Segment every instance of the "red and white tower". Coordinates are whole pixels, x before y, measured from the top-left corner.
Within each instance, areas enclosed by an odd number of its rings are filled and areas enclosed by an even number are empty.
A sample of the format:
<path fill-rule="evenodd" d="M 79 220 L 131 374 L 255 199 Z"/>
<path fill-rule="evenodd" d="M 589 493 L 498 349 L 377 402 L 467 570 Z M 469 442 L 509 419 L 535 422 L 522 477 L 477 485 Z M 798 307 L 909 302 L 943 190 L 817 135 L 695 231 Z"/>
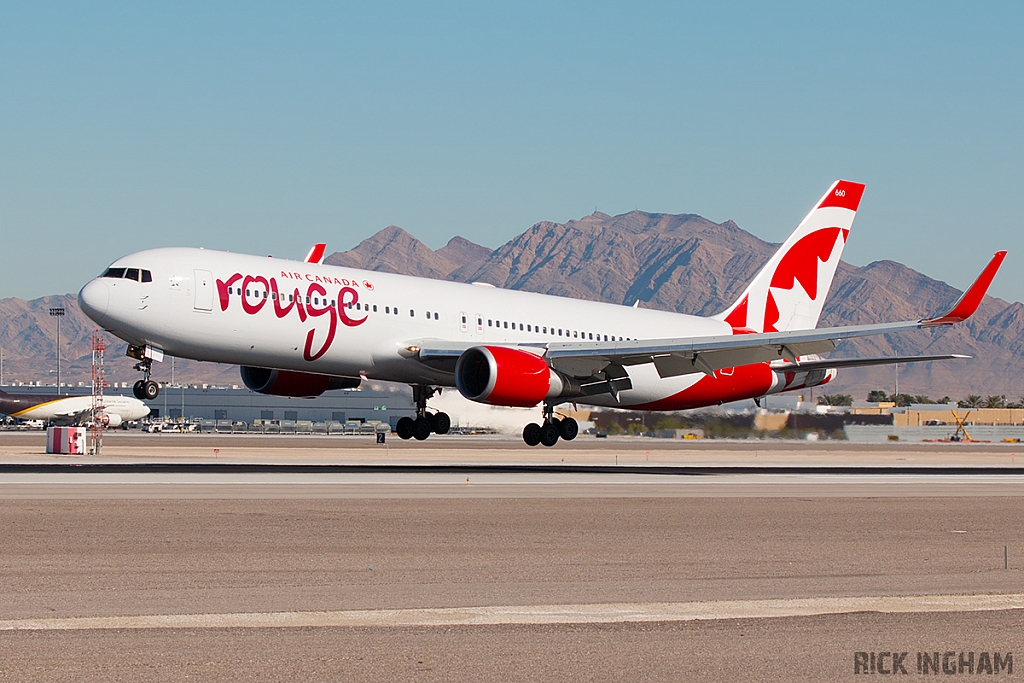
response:
<path fill-rule="evenodd" d="M 103 334 L 99 330 L 95 330 L 92 336 L 92 411 L 90 449 L 92 455 L 101 455 L 103 430 L 108 420 L 104 410 L 104 390 L 107 385 L 105 380 L 104 355 L 106 344 Z"/>

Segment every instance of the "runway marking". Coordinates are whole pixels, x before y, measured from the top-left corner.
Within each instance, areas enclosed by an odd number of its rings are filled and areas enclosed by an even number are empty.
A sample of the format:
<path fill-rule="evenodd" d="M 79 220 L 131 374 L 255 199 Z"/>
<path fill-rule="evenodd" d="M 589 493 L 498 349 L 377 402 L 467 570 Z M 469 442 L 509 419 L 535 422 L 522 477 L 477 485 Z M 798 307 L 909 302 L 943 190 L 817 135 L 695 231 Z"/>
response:
<path fill-rule="evenodd" d="M 1024 609 L 1024 594 L 885 596 L 663 603 L 621 603 L 368 610 L 202 614 L 180 614 L 0 620 L 0 630 L 163 629 L 341 627 L 396 627 L 519 624 L 523 625 L 683 621 L 794 617 L 861 612 L 894 613 L 923 613 L 968 612 Z"/>

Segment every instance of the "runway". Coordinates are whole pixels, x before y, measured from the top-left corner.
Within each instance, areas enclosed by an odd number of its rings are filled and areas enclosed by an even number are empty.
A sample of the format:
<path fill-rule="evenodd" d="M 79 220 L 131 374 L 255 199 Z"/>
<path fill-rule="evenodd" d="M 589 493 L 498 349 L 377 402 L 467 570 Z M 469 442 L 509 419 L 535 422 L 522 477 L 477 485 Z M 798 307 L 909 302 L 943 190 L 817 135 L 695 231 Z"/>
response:
<path fill-rule="evenodd" d="M 598 623 L 602 624 L 776 618 L 874 612 L 890 614 L 903 613 L 961 613 L 1024 609 L 1024 594 L 1007 595 L 860 597 L 771 600 L 713 601 L 682 603 L 629 603 L 505 606 L 419 609 L 388 609 L 343 611 L 149 615 L 113 617 L 45 618 L 0 621 L 0 630 L 66 631 L 70 630 L 181 629 L 351 627 L 385 627 L 574 624 Z"/>
<path fill-rule="evenodd" d="M 610 467 L 478 467 L 454 457 L 458 467 L 401 467 L 408 459 L 357 467 L 294 467 L 205 467 L 184 453 L 175 467 L 147 469 L 145 453 L 122 455 L 91 464 L 122 462 L 120 468 L 87 467 L 0 468 L 0 515 L 5 549 L 0 556 L 0 680 L 162 680 L 194 677 L 206 680 L 683 680 L 702 676 L 741 680 L 833 680 L 851 676 L 856 651 L 920 651 L 1021 651 L 1024 629 L 1024 479 L 1013 472 L 977 474 L 976 451 L 886 451 L 943 465 L 934 471 L 890 472 L 890 464 L 852 473 L 845 470 L 856 451 L 826 452 L 819 444 L 813 458 L 832 462 L 833 471 L 716 469 L 668 474 Z M 478 446 L 462 453 L 475 461 L 487 455 Z M 890 457 L 866 451 L 861 465 Z M 580 458 L 594 459 L 602 452 L 579 449 Z M 990 448 L 984 458 L 1004 457 L 1002 448 Z M 268 460 L 255 449 L 251 461 Z M 663 462 L 681 460 L 666 451 Z"/>

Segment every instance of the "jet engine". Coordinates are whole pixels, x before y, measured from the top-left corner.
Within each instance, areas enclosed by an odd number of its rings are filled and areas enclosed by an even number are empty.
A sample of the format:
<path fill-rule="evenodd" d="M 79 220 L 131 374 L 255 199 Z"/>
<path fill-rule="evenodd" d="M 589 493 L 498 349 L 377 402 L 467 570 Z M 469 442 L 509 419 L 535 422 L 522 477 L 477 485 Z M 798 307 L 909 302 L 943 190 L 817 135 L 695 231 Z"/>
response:
<path fill-rule="evenodd" d="M 123 421 L 122 416 L 116 413 L 108 413 L 104 412 L 102 417 L 103 423 L 105 427 L 115 428 L 121 425 Z"/>
<path fill-rule="evenodd" d="M 242 380 L 246 387 L 253 391 L 269 395 L 312 398 L 320 395 L 328 390 L 357 388 L 362 379 L 274 369 L 241 366 L 240 371 Z"/>
<path fill-rule="evenodd" d="M 561 395 L 569 382 L 558 373 L 551 369 L 544 359 L 533 353 L 517 349 L 497 346 L 480 346 L 468 349 L 462 353 L 457 362 L 455 371 L 456 385 L 462 395 L 473 401 L 495 405 L 522 407 L 533 407 L 545 399 Z"/>

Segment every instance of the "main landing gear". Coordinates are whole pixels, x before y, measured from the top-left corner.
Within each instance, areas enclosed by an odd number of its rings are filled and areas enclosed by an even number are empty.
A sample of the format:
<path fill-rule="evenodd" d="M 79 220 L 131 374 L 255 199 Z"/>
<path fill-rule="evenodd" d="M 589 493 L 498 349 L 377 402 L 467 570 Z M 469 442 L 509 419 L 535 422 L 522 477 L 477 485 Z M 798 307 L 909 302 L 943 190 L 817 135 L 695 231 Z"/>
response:
<path fill-rule="evenodd" d="M 417 418 L 404 417 L 398 420 L 395 428 L 398 436 L 405 440 L 412 438 L 422 441 L 428 438 L 431 433 L 446 434 L 450 431 L 451 422 L 450 418 L 445 412 L 427 413 L 426 401 L 440 390 L 427 385 L 413 385 L 413 392 L 417 413 Z"/>
<path fill-rule="evenodd" d="M 152 364 L 152 359 L 148 358 L 142 358 L 134 367 L 135 370 L 144 372 L 144 379 L 138 380 L 133 386 L 133 395 L 140 400 L 153 400 L 157 398 L 160 392 L 160 388 L 158 383 L 150 379 Z"/>
<path fill-rule="evenodd" d="M 523 429 L 523 439 L 526 444 L 532 447 L 541 444 L 547 447 L 554 446 L 560 438 L 570 442 L 577 436 L 579 429 L 577 421 L 571 417 L 567 417 L 559 419 L 554 417 L 552 405 L 544 404 L 544 421 L 542 426 L 532 422 Z"/>

